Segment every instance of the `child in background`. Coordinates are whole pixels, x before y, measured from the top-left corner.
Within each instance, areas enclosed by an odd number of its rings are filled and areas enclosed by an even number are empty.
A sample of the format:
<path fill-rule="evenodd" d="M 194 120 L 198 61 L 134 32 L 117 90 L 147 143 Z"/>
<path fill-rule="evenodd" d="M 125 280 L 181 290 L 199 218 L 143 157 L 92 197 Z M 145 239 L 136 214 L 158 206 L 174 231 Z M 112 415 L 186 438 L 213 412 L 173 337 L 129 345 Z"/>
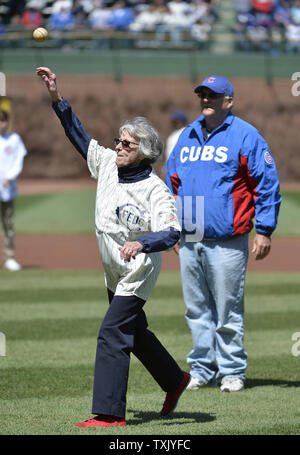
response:
<path fill-rule="evenodd" d="M 22 140 L 18 134 L 13 132 L 8 132 L 10 115 L 8 111 L 4 110 L 0 110 L 0 192 L 1 214 L 3 230 L 3 251 L 4 261 L 3 268 L 12 271 L 17 271 L 21 269 L 21 265 L 15 260 L 14 253 L 14 201 L 17 195 L 17 179 L 23 168 L 23 159 L 27 152 Z"/>

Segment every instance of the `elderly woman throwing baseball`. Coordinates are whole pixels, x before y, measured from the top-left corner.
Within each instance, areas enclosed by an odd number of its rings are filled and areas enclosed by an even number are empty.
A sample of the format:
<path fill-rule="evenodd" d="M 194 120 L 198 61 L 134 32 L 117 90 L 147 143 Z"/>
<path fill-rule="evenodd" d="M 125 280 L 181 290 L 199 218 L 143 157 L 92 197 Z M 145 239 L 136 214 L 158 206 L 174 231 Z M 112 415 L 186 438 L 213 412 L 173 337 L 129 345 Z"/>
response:
<path fill-rule="evenodd" d="M 109 306 L 100 328 L 98 339 L 95 366 L 92 412 L 95 416 L 75 425 L 82 427 L 125 425 L 126 395 L 131 351 L 141 361 L 165 393 L 166 397 L 160 415 L 167 416 L 173 411 L 181 394 L 187 386 L 190 379 L 189 374 L 183 371 L 151 331 L 147 327 L 147 320 L 143 308 L 157 280 L 161 266 L 161 252 L 173 246 L 179 240 L 180 230 L 176 214 L 176 205 L 172 195 L 161 179 L 153 172 L 151 164 L 155 162 L 162 152 L 163 146 L 160 136 L 154 127 L 144 117 L 137 117 L 120 125 L 118 138 L 114 140 L 115 150 L 105 148 L 87 134 L 79 120 L 72 111 L 70 104 L 58 92 L 55 75 L 49 68 L 41 67 L 36 70 L 46 85 L 52 101 L 52 106 L 61 122 L 67 136 L 78 151 L 86 160 L 92 176 L 98 180 L 95 217 L 96 233 L 105 274 L 105 280 L 108 292 Z"/>

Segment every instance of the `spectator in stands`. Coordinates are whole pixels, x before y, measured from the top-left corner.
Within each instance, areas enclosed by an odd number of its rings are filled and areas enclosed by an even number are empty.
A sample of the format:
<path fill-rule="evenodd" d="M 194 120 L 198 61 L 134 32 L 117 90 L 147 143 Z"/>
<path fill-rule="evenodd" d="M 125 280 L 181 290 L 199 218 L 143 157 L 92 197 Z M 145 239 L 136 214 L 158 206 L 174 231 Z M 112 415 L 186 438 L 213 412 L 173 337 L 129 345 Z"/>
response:
<path fill-rule="evenodd" d="M 236 42 L 239 49 L 245 50 L 249 49 L 251 44 L 247 37 L 247 31 L 250 25 L 255 25 L 255 17 L 249 12 L 244 12 L 246 11 L 242 12 L 241 12 L 237 15 L 236 22 L 233 27 L 232 30 L 236 35 Z"/>
<path fill-rule="evenodd" d="M 34 29 L 41 26 L 43 22 L 43 15 L 41 11 L 33 4 L 29 2 L 28 6 L 23 13 L 21 17 L 21 22 L 26 29 Z"/>
<path fill-rule="evenodd" d="M 193 10 L 192 4 L 182 0 L 172 0 L 168 2 L 168 7 L 171 13 L 176 16 L 186 16 L 192 14 Z"/>
<path fill-rule="evenodd" d="M 138 14 L 148 9 L 148 5 L 150 2 L 150 0 L 128 0 L 128 2 L 127 3 L 133 8 L 134 14 Z"/>
<path fill-rule="evenodd" d="M 135 18 L 132 9 L 126 6 L 124 1 L 120 0 L 112 7 L 111 16 L 109 22 L 109 24 L 113 29 L 118 30 L 127 30 L 131 23 L 133 23 L 133 22 Z"/>
<path fill-rule="evenodd" d="M 191 5 L 192 5 L 194 18 L 195 18 L 195 21 L 199 19 L 203 20 L 204 18 L 208 18 L 208 5 L 201 0 L 194 0 Z"/>
<path fill-rule="evenodd" d="M 300 0 L 295 0 L 291 7 L 291 17 L 295 25 L 296 24 L 300 24 Z"/>
<path fill-rule="evenodd" d="M 283 31 L 285 31 L 287 26 L 294 23 L 293 22 L 291 15 L 291 6 L 289 1 L 287 0 L 281 0 L 274 10 L 274 18 L 276 25 L 280 27 Z"/>
<path fill-rule="evenodd" d="M 190 30 L 192 25 L 195 21 L 194 13 L 192 5 L 184 1 L 180 0 L 171 0 L 167 5 L 167 10 L 164 16 L 164 28 L 165 32 L 169 32 L 171 40 L 175 43 L 180 43 L 182 40 L 182 33 Z"/>
<path fill-rule="evenodd" d="M 87 14 L 84 7 L 83 2 L 82 0 L 74 0 L 73 5 L 71 9 L 71 12 L 74 18 L 75 26 L 78 27 L 84 26 L 86 22 L 87 16 Z"/>
<path fill-rule="evenodd" d="M 283 10 L 279 8 L 279 12 L 281 12 L 281 16 L 276 16 L 277 19 L 282 20 L 281 24 L 284 31 L 284 35 L 286 40 L 286 52 L 292 52 L 296 51 L 298 54 L 300 51 L 300 0 L 295 0 L 291 5 L 290 2 L 284 2 L 280 6 L 286 8 Z"/>
<path fill-rule="evenodd" d="M 189 3 L 179 0 L 173 0 L 166 4 L 163 0 L 156 0 L 139 14 L 137 14 L 135 21 L 129 28 L 133 31 L 154 31 L 156 34 L 156 41 L 160 42 L 165 39 L 166 33 L 170 34 L 171 41 L 176 44 L 182 41 L 182 32 L 190 32 L 194 39 L 200 41 L 207 38 L 207 35 L 211 28 L 207 24 L 211 23 L 215 20 L 211 13 L 210 5 L 202 0 L 195 0 Z"/>
<path fill-rule="evenodd" d="M 295 24 L 289 24 L 286 29 L 285 35 L 286 41 L 286 51 L 288 52 L 292 52 L 296 51 L 296 52 L 300 53 L 300 26 Z"/>
<path fill-rule="evenodd" d="M 93 0 L 81 0 L 80 4 L 81 3 L 83 7 L 85 12 L 87 15 L 91 13 L 95 7 L 95 1 Z"/>
<path fill-rule="evenodd" d="M 218 18 L 218 14 L 219 0 L 203 0 L 204 3 L 207 4 L 208 8 L 207 12 L 207 16 L 210 17 L 212 22 L 213 22 Z"/>
<path fill-rule="evenodd" d="M 15 16 L 21 17 L 22 14 L 25 9 L 26 5 L 26 0 L 10 0 L 8 4 L 9 8 L 9 12 L 8 17 L 9 17 L 9 21 Z"/>
<path fill-rule="evenodd" d="M 209 38 L 209 34 L 212 28 L 212 26 L 209 22 L 204 19 L 199 18 L 196 21 L 192 26 L 191 29 L 191 36 L 198 44 L 198 48 L 201 43 L 203 43 L 207 42 Z"/>
<path fill-rule="evenodd" d="M 242 13 L 249 13 L 251 8 L 251 1 L 249 0 L 234 0 L 234 7 L 237 15 L 241 14 Z"/>
<path fill-rule="evenodd" d="M 30 0 L 26 2 L 26 5 L 25 9 L 32 8 L 36 8 L 34 9 L 38 10 L 42 12 L 42 11 L 46 6 L 48 2 L 47 0 Z"/>
<path fill-rule="evenodd" d="M 138 32 L 141 31 L 147 31 L 151 32 L 157 30 L 157 28 L 165 24 L 166 19 L 166 15 L 169 11 L 163 1 L 159 0 L 155 0 L 155 1 L 148 5 L 147 8 L 142 10 L 136 17 L 134 22 L 130 26 L 130 30 Z"/>
<path fill-rule="evenodd" d="M 52 14 L 60 12 L 63 7 L 65 9 L 63 10 L 70 12 L 72 8 L 73 4 L 73 1 L 71 0 L 57 0 L 53 3 L 52 10 Z"/>
<path fill-rule="evenodd" d="M 49 28 L 56 30 L 67 30 L 73 28 L 75 24 L 75 22 L 73 14 L 62 6 L 61 5 L 61 9 L 57 12 L 51 14 L 48 24 Z"/>
<path fill-rule="evenodd" d="M 204 1 L 205 0 L 194 0 L 191 4 L 193 10 L 194 22 L 196 22 L 200 19 L 201 21 L 206 23 L 213 24 L 215 21 L 218 15 L 217 11 L 217 2 L 216 4 Z"/>
<path fill-rule="evenodd" d="M 262 13 L 271 13 L 272 10 L 274 6 L 274 1 L 272 0 L 251 0 L 251 5 L 254 11 Z"/>
<path fill-rule="evenodd" d="M 110 28 L 110 22 L 112 13 L 111 9 L 107 7 L 104 1 L 100 0 L 99 0 L 94 4 L 96 5 L 94 10 L 92 10 L 88 16 L 88 24 L 94 29 L 101 30 L 105 30 Z"/>
<path fill-rule="evenodd" d="M 0 35 L 2 35 L 6 33 L 7 33 L 7 29 L 5 24 L 3 23 L 1 17 L 0 20 Z M 5 43 L 4 39 L 1 43 L 1 48 L 3 45 L 2 43 Z"/>
<path fill-rule="evenodd" d="M 250 7 L 252 8 L 248 11 L 240 11 L 237 17 L 237 21 L 234 27 L 234 31 L 236 32 L 239 47 L 243 49 L 252 49 L 273 51 L 271 44 L 272 42 L 272 31 L 274 27 L 273 11 L 274 5 L 274 1 L 266 0 L 251 0 Z M 245 8 L 248 5 L 244 5 Z"/>

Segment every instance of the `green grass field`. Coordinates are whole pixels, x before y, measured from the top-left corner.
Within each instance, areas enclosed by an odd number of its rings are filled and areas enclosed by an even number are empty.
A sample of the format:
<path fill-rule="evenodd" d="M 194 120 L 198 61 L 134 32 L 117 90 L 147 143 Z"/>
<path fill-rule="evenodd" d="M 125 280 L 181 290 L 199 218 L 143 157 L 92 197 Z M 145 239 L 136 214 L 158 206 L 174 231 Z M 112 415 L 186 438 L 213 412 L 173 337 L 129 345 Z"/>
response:
<path fill-rule="evenodd" d="M 244 392 L 237 394 L 222 394 L 218 388 L 205 388 L 199 391 L 186 391 L 173 415 L 165 420 L 158 417 L 165 395 L 139 362 L 132 355 L 127 398 L 127 426 L 107 429 L 79 429 L 74 426 L 75 422 L 91 416 L 93 373 L 97 333 L 107 305 L 102 271 L 59 271 L 25 270 L 14 274 L 1 270 L 0 275 L 1 281 L 0 304 L 1 313 L 0 330 L 6 337 L 6 356 L 0 356 L 0 394 L 1 400 L 0 435 L 112 435 L 300 435 L 299 369 L 300 357 L 292 354 L 293 334 L 300 332 L 300 274 L 284 273 L 248 273 L 246 286 L 245 343 L 248 354 L 247 384 Z M 93 233 L 95 190 L 83 190 L 41 195 L 18 196 L 16 207 L 16 233 Z M 191 336 L 184 318 L 184 307 L 179 273 L 163 271 L 146 308 L 150 327 L 170 351 L 183 369 L 187 369 L 186 356 L 191 348 Z M 300 193 L 284 192 L 278 231 L 279 236 L 300 236 Z"/>
<path fill-rule="evenodd" d="M 246 290 L 245 343 L 248 354 L 247 388 L 243 392 L 235 394 L 222 394 L 218 388 L 206 388 L 199 391 L 185 391 L 175 412 L 170 418 L 161 419 L 158 414 L 165 395 L 133 355 L 130 370 L 127 403 L 127 426 L 107 429 L 81 429 L 74 426 L 75 422 L 91 416 L 91 407 L 94 359 L 98 329 L 107 305 L 102 273 L 98 271 L 37 271 L 25 270 L 15 274 L 1 271 L 1 316 L 0 331 L 6 335 L 6 356 L 0 357 L 0 393 L 1 397 L 0 434 L 7 435 L 154 435 L 300 435 L 299 367 L 300 357 L 292 355 L 292 334 L 300 331 L 300 274 L 263 274 L 249 273 Z M 163 272 L 146 308 L 150 327 L 170 351 L 182 367 L 187 368 L 185 360 L 191 345 L 191 337 L 185 322 L 179 272 Z"/>

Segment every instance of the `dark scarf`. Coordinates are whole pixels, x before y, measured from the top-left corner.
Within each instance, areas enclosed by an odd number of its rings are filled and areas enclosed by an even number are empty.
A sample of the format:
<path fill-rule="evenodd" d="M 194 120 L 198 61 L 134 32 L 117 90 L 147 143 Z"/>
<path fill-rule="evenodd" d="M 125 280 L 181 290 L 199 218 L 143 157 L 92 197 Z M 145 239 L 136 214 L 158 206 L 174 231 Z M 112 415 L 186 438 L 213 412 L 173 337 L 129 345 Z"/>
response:
<path fill-rule="evenodd" d="M 138 165 L 134 165 L 122 167 L 118 168 L 118 171 L 119 183 L 132 183 L 140 181 L 149 178 L 152 168 L 150 165 L 141 162 Z"/>

